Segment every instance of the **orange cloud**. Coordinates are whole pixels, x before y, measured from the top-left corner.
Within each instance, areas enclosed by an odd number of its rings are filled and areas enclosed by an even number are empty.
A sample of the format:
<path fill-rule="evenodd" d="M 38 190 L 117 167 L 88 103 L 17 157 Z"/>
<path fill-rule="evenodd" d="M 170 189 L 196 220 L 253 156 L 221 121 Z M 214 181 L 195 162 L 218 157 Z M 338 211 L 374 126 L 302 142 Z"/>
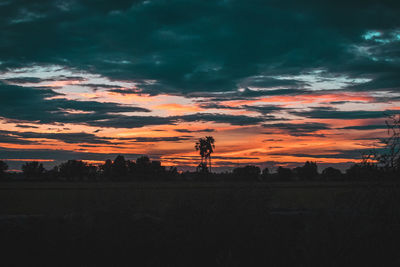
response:
<path fill-rule="evenodd" d="M 184 105 L 180 104 L 173 103 L 169 104 L 163 104 L 155 106 L 154 107 L 154 108 L 168 111 L 170 113 L 176 113 L 180 114 L 186 112 L 193 112 L 202 111 L 203 109 L 197 106 Z"/>
<path fill-rule="evenodd" d="M 273 96 L 250 100 L 240 100 L 228 101 L 224 102 L 224 105 L 235 107 L 245 105 L 250 105 L 256 103 L 282 103 L 283 106 L 289 105 L 297 103 L 300 104 L 323 103 L 327 103 L 337 101 L 353 101 L 370 102 L 376 99 L 364 93 L 337 93 L 335 94 L 307 94 L 303 95 L 281 96 Z"/>

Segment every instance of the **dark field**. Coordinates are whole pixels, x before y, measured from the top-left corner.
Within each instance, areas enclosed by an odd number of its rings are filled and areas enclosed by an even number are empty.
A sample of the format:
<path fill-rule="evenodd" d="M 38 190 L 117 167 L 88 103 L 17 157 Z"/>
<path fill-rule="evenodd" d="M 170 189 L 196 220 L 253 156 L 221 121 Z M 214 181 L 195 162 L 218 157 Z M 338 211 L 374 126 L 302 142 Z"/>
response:
<path fill-rule="evenodd" d="M 398 250 L 400 242 L 400 188 L 398 184 L 358 183 L 211 183 L 200 182 L 158 183 L 19 183 L 0 183 L 0 228 L 2 252 L 5 266 L 261 266 L 400 266 L 400 254 Z"/>

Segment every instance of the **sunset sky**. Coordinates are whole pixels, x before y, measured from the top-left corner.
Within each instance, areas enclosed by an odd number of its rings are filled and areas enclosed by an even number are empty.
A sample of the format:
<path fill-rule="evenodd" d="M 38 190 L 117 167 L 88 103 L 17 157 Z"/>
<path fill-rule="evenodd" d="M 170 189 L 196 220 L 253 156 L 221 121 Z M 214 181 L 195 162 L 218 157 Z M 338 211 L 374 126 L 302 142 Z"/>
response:
<path fill-rule="evenodd" d="M 248 164 L 271 167 L 280 165 L 294 167 L 310 159 L 322 166 L 334 166 L 342 169 L 359 160 L 361 153 L 379 145 L 375 138 L 386 136 L 385 115 L 400 113 L 400 1 L 315 1 L 190 0 L 102 1 L 64 1 L 0 0 L 0 160 L 5 160 L 12 170 L 18 170 L 25 161 L 39 160 L 49 167 L 69 159 L 78 159 L 97 163 L 120 154 L 131 160 L 145 154 L 183 171 L 199 164 L 198 153 L 193 149 L 197 138 L 212 135 L 215 139 L 214 170 L 221 171 Z"/>

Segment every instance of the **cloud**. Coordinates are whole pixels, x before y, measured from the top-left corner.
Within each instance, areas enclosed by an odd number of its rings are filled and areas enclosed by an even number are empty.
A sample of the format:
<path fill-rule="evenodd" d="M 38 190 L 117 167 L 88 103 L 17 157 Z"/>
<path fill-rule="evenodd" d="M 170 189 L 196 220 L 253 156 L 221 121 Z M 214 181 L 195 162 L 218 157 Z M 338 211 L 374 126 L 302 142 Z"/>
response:
<path fill-rule="evenodd" d="M 161 137 L 103 137 L 94 135 L 94 134 L 82 132 L 62 133 L 53 133 L 31 132 L 26 132 L 8 131 L 0 130 L 0 142 L 3 143 L 26 144 L 34 144 L 39 142 L 26 139 L 45 139 L 58 140 L 66 143 L 75 144 L 121 144 L 121 141 L 129 141 L 138 143 L 147 142 L 178 142 L 185 141 L 193 139 L 193 136 L 183 136 Z"/>
<path fill-rule="evenodd" d="M 112 79 L 135 81 L 144 92 L 151 94 L 167 93 L 187 95 L 194 92 L 227 92 L 246 87 L 257 88 L 270 88 L 284 87 L 291 93 L 303 88 L 309 82 L 291 78 L 280 80 L 273 77 L 277 75 L 294 75 L 321 68 L 330 73 L 344 74 L 350 77 L 363 76 L 372 78 L 371 83 L 388 80 L 384 77 L 392 77 L 389 87 L 399 88 L 400 80 L 394 77 L 399 71 L 397 32 L 400 24 L 398 2 L 389 0 L 377 1 L 353 1 L 349 3 L 342 1 L 331 1 L 323 4 L 315 0 L 299 1 L 211 1 L 193 0 L 184 2 L 177 0 L 168 1 L 155 0 L 151 1 L 114 1 L 101 4 L 95 1 L 82 1 L 76 2 L 42 1 L 40 5 L 30 1 L 11 1 L 2 7 L 0 12 L 2 32 L 0 47 L 2 52 L 0 59 L 2 69 L 38 64 L 55 64 L 100 74 Z M 361 36 L 374 29 L 379 29 L 383 36 L 367 40 Z M 285 94 L 284 91 L 244 91 L 260 94 Z M 368 53 L 361 54 L 363 46 Z"/>
<path fill-rule="evenodd" d="M 17 136 L 13 135 L 6 131 L 0 131 L 0 143 L 18 144 L 31 144 L 32 142 L 28 140 L 21 139 L 20 136 Z"/>
<path fill-rule="evenodd" d="M 76 143 L 76 144 L 80 143 L 103 144 L 111 144 L 110 140 L 114 140 L 111 138 L 103 137 L 99 137 L 93 134 L 86 133 L 82 132 L 76 133 L 48 133 L 26 132 L 0 131 L 0 133 L 17 138 L 23 142 L 25 141 L 28 143 L 36 143 L 32 141 L 26 141 L 26 139 L 49 139 L 58 140 L 62 141 L 66 143 Z M 3 143 L 8 143 L 7 141 Z"/>
<path fill-rule="evenodd" d="M 372 130 L 383 129 L 387 129 L 387 126 L 385 125 L 360 125 L 356 126 L 349 126 L 341 128 L 338 129 L 355 130 Z"/>
<path fill-rule="evenodd" d="M 290 111 L 291 114 L 303 117 L 311 118 L 324 119 L 343 119 L 347 120 L 356 119 L 361 119 L 382 118 L 387 117 L 387 114 L 396 114 L 400 112 L 397 110 L 374 111 L 368 110 L 362 110 L 342 111 L 332 107 L 314 107 L 307 111 Z"/>
<path fill-rule="evenodd" d="M 318 134 L 316 136 L 315 132 L 317 132 L 321 130 L 327 130 L 331 128 L 328 124 L 322 123 L 310 122 L 306 122 L 304 123 L 285 123 L 267 124 L 263 124 L 263 127 L 269 129 L 273 130 L 277 129 L 288 133 L 289 135 L 294 136 L 315 136 L 324 137 L 324 135 Z"/>
<path fill-rule="evenodd" d="M 124 116 L 117 113 L 134 112 L 149 112 L 149 109 L 112 103 L 91 101 L 79 101 L 66 99 L 59 93 L 47 88 L 35 87 L 35 88 L 4 84 L 0 81 L 0 117 L 12 120 L 25 122 L 26 121 L 38 123 L 76 123 L 80 124 L 85 122 L 117 119 Z"/>
<path fill-rule="evenodd" d="M 200 129 L 196 130 L 182 129 L 175 129 L 174 131 L 182 133 L 192 133 L 207 132 L 215 132 L 215 130 L 213 129 Z"/>
<path fill-rule="evenodd" d="M 242 126 L 249 125 L 256 125 L 262 122 L 269 121 L 273 121 L 278 119 L 272 116 L 254 117 L 242 115 L 231 115 L 227 114 L 209 113 L 197 113 L 193 114 L 185 115 L 173 117 L 176 121 L 193 122 L 199 121 L 206 122 L 223 123 L 227 123 L 233 125 L 238 125 Z"/>
<path fill-rule="evenodd" d="M 194 139 L 193 138 L 192 136 L 181 136 L 177 137 L 143 137 L 125 138 L 121 138 L 118 140 L 131 140 L 137 142 L 178 142 L 190 140 Z"/>
<path fill-rule="evenodd" d="M 40 128 L 38 126 L 30 125 L 21 124 L 17 124 L 16 126 L 15 124 L 15 127 L 22 128 Z"/>
<path fill-rule="evenodd" d="M 317 158 L 315 159 L 322 158 L 329 158 L 333 159 L 337 158 L 353 160 L 361 160 L 363 154 L 366 154 L 371 153 L 371 149 L 367 148 L 368 149 L 348 150 L 332 151 L 332 153 L 321 153 L 317 154 L 301 153 L 283 153 L 279 152 L 275 153 L 270 153 L 270 155 L 289 156 L 291 156 L 303 158 Z"/>

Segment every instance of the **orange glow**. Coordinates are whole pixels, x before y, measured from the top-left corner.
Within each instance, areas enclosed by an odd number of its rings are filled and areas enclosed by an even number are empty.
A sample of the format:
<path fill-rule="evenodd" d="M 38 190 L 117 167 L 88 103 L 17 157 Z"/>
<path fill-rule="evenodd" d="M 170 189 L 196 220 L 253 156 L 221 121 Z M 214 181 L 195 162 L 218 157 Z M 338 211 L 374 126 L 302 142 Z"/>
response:
<path fill-rule="evenodd" d="M 203 109 L 196 106 L 192 106 L 177 104 L 164 104 L 160 105 L 154 106 L 154 108 L 159 109 L 165 110 L 169 112 L 176 113 L 192 112 L 202 111 Z"/>
<path fill-rule="evenodd" d="M 282 96 L 283 95 L 267 97 L 251 100 L 241 100 L 227 101 L 223 104 L 231 107 L 235 107 L 245 105 L 250 105 L 256 103 L 281 103 L 285 106 L 291 105 L 295 103 L 305 104 L 318 103 L 327 103 L 337 101 L 353 101 L 370 102 L 374 100 L 375 98 L 365 94 L 339 93 L 341 94 L 310 94 L 304 95 Z"/>
<path fill-rule="evenodd" d="M 63 81 L 54 81 L 50 83 L 42 85 L 42 86 L 49 87 L 63 87 L 69 85 L 74 85 L 82 83 L 82 81 L 80 80 L 67 80 Z"/>

